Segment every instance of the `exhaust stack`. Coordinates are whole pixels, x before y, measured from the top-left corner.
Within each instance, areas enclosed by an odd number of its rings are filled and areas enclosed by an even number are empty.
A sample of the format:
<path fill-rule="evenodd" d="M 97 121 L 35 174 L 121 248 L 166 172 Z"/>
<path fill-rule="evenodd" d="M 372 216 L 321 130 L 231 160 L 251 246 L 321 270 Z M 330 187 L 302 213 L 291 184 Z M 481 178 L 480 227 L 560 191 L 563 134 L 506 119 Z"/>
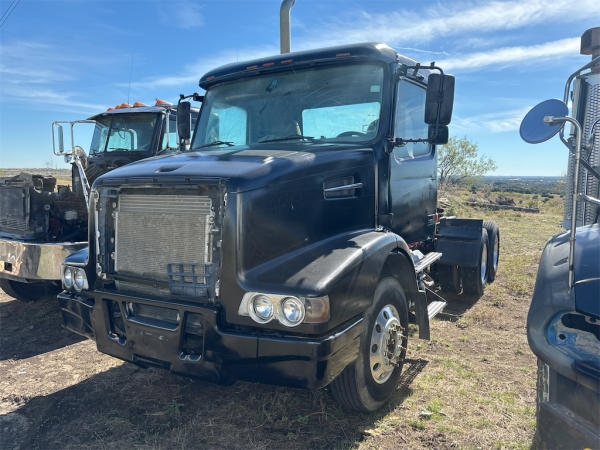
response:
<path fill-rule="evenodd" d="M 290 11 L 296 0 L 283 0 L 281 4 L 280 11 L 280 50 L 281 54 L 288 53 L 290 52 L 291 35 L 290 30 Z"/>
<path fill-rule="evenodd" d="M 591 55 L 593 59 L 600 56 L 600 27 L 597 27 L 586 30 L 581 37 L 581 47 L 580 54 L 585 55 Z M 592 68 L 592 72 L 596 73 L 600 72 L 600 63 L 596 63 Z"/>

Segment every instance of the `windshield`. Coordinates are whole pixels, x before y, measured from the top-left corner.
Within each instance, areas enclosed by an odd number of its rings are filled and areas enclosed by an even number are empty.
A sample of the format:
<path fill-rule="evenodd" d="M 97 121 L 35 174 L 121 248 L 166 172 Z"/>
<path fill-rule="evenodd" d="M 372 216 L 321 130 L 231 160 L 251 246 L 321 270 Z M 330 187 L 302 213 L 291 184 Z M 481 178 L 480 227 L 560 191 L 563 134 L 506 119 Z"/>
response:
<path fill-rule="evenodd" d="M 155 130 L 156 121 L 158 120 L 158 114 L 150 113 L 145 113 L 141 114 L 114 114 L 105 116 L 97 119 L 90 149 L 90 153 L 95 153 L 117 151 L 150 151 Z"/>
<path fill-rule="evenodd" d="M 252 77 L 216 86 L 208 90 L 191 148 L 206 151 L 279 141 L 301 142 L 365 142 L 374 138 L 378 130 L 383 88 L 383 67 L 373 64 L 361 64 L 307 69 Z"/>

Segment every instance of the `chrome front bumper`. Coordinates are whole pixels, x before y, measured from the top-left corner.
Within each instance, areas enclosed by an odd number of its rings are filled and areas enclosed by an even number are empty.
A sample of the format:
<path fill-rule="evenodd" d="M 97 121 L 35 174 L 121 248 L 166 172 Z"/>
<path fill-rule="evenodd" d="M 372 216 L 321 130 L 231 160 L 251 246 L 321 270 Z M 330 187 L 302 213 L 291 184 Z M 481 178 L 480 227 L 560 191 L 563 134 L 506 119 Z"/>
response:
<path fill-rule="evenodd" d="M 87 242 L 40 243 L 17 241 L 4 239 L 0 239 L 0 278 L 7 278 L 19 281 L 56 280 L 61 280 L 61 266 L 64 259 L 71 254 L 87 246 Z"/>

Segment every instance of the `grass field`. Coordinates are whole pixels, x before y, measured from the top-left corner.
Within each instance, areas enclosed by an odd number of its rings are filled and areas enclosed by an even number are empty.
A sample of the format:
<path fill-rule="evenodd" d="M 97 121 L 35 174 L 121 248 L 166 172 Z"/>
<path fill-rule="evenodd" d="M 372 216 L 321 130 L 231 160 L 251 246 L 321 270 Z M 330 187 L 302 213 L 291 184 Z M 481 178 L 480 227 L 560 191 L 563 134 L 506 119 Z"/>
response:
<path fill-rule="evenodd" d="M 511 211 L 492 212 L 463 207 L 455 200 L 450 208 L 461 217 L 486 217 L 498 222 L 501 233 L 501 251 L 499 272 L 495 283 L 488 286 L 483 297 L 475 303 L 454 301 L 432 322 L 431 341 L 409 340 L 408 360 L 392 403 L 376 414 L 353 414 L 340 409 L 326 390 L 314 392 L 239 382 L 232 386 L 221 386 L 177 376 L 157 369 L 144 370 L 96 352 L 94 345 L 60 329 L 56 303 L 50 299 L 31 304 L 17 302 L 0 292 L 0 448 L 239 448 L 250 449 L 273 448 L 478 448 L 529 448 L 534 437 L 536 362 L 527 345 L 525 323 L 539 258 L 546 239 L 560 230 L 562 200 L 558 197 L 540 204 L 541 214 L 530 214 Z"/>

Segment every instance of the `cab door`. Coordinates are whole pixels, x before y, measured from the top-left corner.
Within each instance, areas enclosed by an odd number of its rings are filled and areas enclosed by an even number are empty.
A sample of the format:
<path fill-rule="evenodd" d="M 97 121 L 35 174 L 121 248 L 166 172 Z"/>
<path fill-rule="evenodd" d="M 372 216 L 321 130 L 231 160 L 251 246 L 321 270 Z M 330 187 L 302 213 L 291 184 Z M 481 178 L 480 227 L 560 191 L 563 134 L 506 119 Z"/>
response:
<path fill-rule="evenodd" d="M 390 197 L 392 214 L 392 230 L 400 235 L 409 243 L 421 241 L 433 235 L 437 197 L 437 185 L 436 156 L 434 146 L 426 142 L 416 142 L 394 147 L 390 155 Z M 426 93 L 425 85 L 403 78 L 397 82 L 394 118 L 394 138 L 401 139 L 427 138 L 428 127 L 424 120 L 425 97 Z"/>

